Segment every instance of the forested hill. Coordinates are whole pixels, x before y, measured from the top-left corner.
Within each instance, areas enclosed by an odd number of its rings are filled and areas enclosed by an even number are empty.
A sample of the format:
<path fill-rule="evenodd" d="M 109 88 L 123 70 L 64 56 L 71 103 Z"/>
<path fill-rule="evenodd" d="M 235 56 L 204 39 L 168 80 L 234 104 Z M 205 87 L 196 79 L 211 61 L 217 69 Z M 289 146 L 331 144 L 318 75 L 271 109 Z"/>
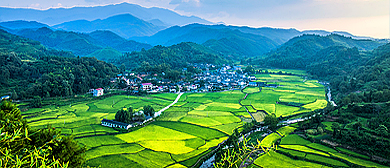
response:
<path fill-rule="evenodd" d="M 57 49 L 62 50 L 70 51 L 77 55 L 84 56 L 97 56 L 91 53 L 98 52 L 103 49 L 110 48 L 116 50 L 119 52 L 125 52 L 140 51 L 142 48 L 149 49 L 153 46 L 150 45 L 127 40 L 110 31 L 95 31 L 91 33 L 87 34 L 73 32 L 61 31 L 54 31 L 48 28 L 45 27 L 34 30 L 35 29 L 25 29 L 17 31 L 16 34 L 24 37 L 39 41 L 44 45 L 48 47 Z M 110 58 L 115 57 L 120 55 L 105 55 L 100 58 Z"/>
<path fill-rule="evenodd" d="M 35 41 L 17 36 L 16 36 L 5 31 L 0 28 L 0 52 L 3 53 L 17 53 L 19 58 L 23 60 L 34 60 L 38 59 L 43 56 L 55 55 L 59 56 L 68 57 L 74 57 L 73 53 L 62 51 L 60 51 L 48 49 L 41 45 L 40 42 Z M 0 60 L 3 61 L 5 60 Z"/>
<path fill-rule="evenodd" d="M 334 34 L 326 36 L 312 35 L 304 35 L 291 39 L 276 50 L 268 53 L 265 55 L 266 59 L 260 59 L 255 61 L 257 63 L 279 68 L 292 68 L 305 69 L 307 65 L 310 65 L 315 59 L 319 59 L 316 55 L 320 50 L 325 49 L 329 47 L 336 46 L 341 46 L 351 48 L 355 47 L 359 50 L 364 51 L 372 50 L 384 44 L 380 42 L 376 41 L 368 40 L 358 40 Z"/>
<path fill-rule="evenodd" d="M 316 71 L 320 74 L 323 73 L 325 74 L 327 70 L 322 66 L 325 65 L 331 68 L 335 68 L 339 70 L 330 78 L 329 78 L 332 88 L 336 94 L 336 99 L 343 104 L 365 102 L 385 102 L 390 101 L 390 66 L 389 68 L 390 60 L 390 43 L 379 47 L 373 51 L 366 54 L 362 53 L 358 54 L 352 54 L 358 58 L 345 61 L 345 64 L 334 64 L 325 62 L 317 64 L 308 68 L 311 72 Z M 347 57 L 351 54 L 347 52 L 340 52 L 335 55 Z"/>
<path fill-rule="evenodd" d="M 59 96 L 69 96 L 74 94 L 85 93 L 91 88 L 96 88 L 108 85 L 110 80 L 118 71 L 114 65 L 99 61 L 95 58 L 83 58 L 75 57 L 72 53 L 47 49 L 38 42 L 16 36 L 0 30 L 0 95 L 12 93 L 13 99 L 23 99 L 30 98 L 34 96 L 48 97 Z"/>
<path fill-rule="evenodd" d="M 180 69 L 188 66 L 188 63 L 207 63 L 216 64 L 227 63 L 228 61 L 221 56 L 217 54 L 212 50 L 208 48 L 198 44 L 192 43 L 182 43 L 166 47 L 158 45 L 149 50 L 143 50 L 139 52 L 126 53 L 121 58 L 114 61 L 117 65 L 124 64 L 128 69 L 145 68 L 151 68 L 149 69 L 145 69 L 145 72 L 154 71 L 162 71 L 157 67 L 161 65 L 168 66 L 173 69 Z M 161 70 L 164 71 L 164 69 Z"/>

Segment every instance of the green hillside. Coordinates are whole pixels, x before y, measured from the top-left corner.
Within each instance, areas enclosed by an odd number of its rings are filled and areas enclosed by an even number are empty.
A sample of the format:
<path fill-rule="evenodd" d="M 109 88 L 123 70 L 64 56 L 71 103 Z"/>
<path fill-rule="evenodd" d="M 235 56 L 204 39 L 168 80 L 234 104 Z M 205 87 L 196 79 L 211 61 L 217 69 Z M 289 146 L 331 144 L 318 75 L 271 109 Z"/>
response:
<path fill-rule="evenodd" d="M 164 64 L 164 66 L 168 65 L 173 69 L 180 69 L 184 67 L 187 67 L 188 63 L 209 63 L 216 64 L 225 63 L 229 62 L 221 56 L 217 54 L 209 48 L 198 44 L 192 43 L 179 43 L 181 44 L 173 45 L 168 47 L 160 46 L 156 46 L 151 49 L 138 52 L 127 53 L 121 58 L 116 60 L 115 63 L 118 65 L 124 64 L 127 67 L 140 68 L 144 68 L 145 72 L 149 72 L 151 70 L 155 71 L 157 69 L 152 67 Z"/>
<path fill-rule="evenodd" d="M 110 48 L 107 48 L 103 49 L 97 50 L 92 53 L 86 56 L 89 57 L 94 57 L 100 60 L 102 60 L 106 61 L 118 58 L 122 56 L 122 53 L 114 49 Z"/>
<path fill-rule="evenodd" d="M 13 93 L 16 97 L 12 99 L 26 99 L 35 96 L 45 97 L 68 96 L 81 93 L 85 93 L 91 88 L 96 88 L 105 86 L 109 84 L 109 79 L 114 76 L 118 70 L 114 65 L 92 58 L 83 58 L 75 57 L 72 53 L 47 49 L 38 42 L 16 36 L 0 30 L 0 74 L 0 94 L 3 95 Z"/>
<path fill-rule="evenodd" d="M 305 35 L 291 39 L 291 40 L 284 44 L 276 50 L 268 53 L 264 56 L 267 58 L 255 61 L 260 64 L 266 64 L 273 67 L 282 68 L 291 68 L 304 69 L 307 65 L 311 64 L 313 60 L 318 59 L 316 56 L 316 53 L 323 49 L 334 46 L 342 46 L 350 48 L 356 47 L 359 51 L 369 51 L 374 49 L 385 43 L 369 40 L 358 40 L 334 34 L 327 36 L 309 35 Z"/>

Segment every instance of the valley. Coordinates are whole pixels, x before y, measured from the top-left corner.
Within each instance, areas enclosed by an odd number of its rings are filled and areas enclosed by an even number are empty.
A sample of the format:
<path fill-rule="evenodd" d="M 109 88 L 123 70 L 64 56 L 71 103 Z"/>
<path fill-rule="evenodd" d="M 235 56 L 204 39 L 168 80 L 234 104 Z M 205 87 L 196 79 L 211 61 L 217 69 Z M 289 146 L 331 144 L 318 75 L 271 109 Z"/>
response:
<path fill-rule="evenodd" d="M 214 147 L 227 139 L 236 129 L 241 130 L 244 124 L 251 121 L 253 115 L 257 122 L 262 122 L 266 114 L 274 113 L 278 116 L 286 117 L 324 108 L 324 104 L 316 103 L 325 100 L 325 88 L 313 80 L 304 82 L 302 77 L 291 75 L 264 74 L 256 76 L 258 81 L 279 82 L 277 87 L 250 87 L 240 90 L 231 90 L 219 92 L 185 93 L 181 96 L 178 102 L 169 108 L 153 121 L 142 126 L 131 128 L 128 132 L 103 126 L 101 124 L 102 119 L 114 119 L 116 112 L 122 108 L 127 108 L 131 107 L 136 110 L 140 110 L 145 105 L 150 105 L 157 111 L 170 104 L 175 100 L 177 94 L 171 93 L 152 94 L 147 96 L 114 95 L 102 99 L 69 103 L 62 106 L 54 104 L 40 108 L 34 108 L 21 112 L 32 128 L 42 128 L 49 124 L 63 133 L 73 135 L 80 144 L 87 146 L 86 159 L 86 165 L 109 167 L 114 161 L 116 167 L 138 166 L 143 167 L 165 167 L 181 165 L 191 167 L 202 156 L 212 151 Z M 302 103 L 297 106 L 292 106 L 287 103 Z M 152 162 L 146 160 L 151 157 L 156 157 Z M 118 165 L 119 160 L 123 163 Z M 249 95 L 243 99 L 247 93 Z M 249 109 L 249 114 L 245 108 Z"/>
<path fill-rule="evenodd" d="M 366 33 L 356 33 L 357 29 L 367 28 L 366 34 L 373 34 L 371 25 L 376 19 L 371 19 L 355 29 L 350 28 L 357 19 L 339 30 L 328 27 L 346 24 L 341 22 L 311 27 L 307 25 L 323 21 L 325 15 L 307 15 L 307 13 L 325 11 L 346 20 L 351 18 L 332 12 L 349 7 L 341 14 L 360 7 L 354 5 L 368 2 L 333 2 L 338 8 L 329 8 L 329 1 L 304 1 L 311 8 L 293 1 L 281 3 L 277 1 L 239 2 L 177 1 L 148 1 L 135 4 L 120 1 L 116 3 L 103 1 L 80 1 L 85 5 L 62 6 L 37 9 L 39 5 L 47 5 L 43 1 L 26 7 L 0 4 L 0 167 L 53 167 L 57 168 L 78 167 L 153 167 L 157 168 L 196 167 L 208 168 L 281 167 L 390 167 L 390 39 L 359 36 Z M 291 21 L 302 11 L 298 25 Z M 281 16 L 285 11 L 289 15 L 275 20 L 269 19 Z M 277 23 L 281 26 L 268 27 L 266 23 Z M 230 14 L 218 9 L 230 10 Z M 210 9 L 211 4 L 219 6 Z M 256 5 L 256 11 L 249 9 Z"/>

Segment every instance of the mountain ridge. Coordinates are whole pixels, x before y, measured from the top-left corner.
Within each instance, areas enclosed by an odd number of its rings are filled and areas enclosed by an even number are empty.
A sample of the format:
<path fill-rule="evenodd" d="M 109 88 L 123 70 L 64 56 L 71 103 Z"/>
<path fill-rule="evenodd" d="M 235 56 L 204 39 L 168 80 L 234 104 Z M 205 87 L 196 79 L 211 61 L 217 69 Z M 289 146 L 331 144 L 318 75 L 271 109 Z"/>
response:
<path fill-rule="evenodd" d="M 184 25 L 192 23 L 197 23 L 212 24 L 212 22 L 193 16 L 184 16 L 177 13 L 171 10 L 167 9 L 154 7 L 146 8 L 136 4 L 124 3 L 114 4 L 102 6 L 86 7 L 58 8 L 52 8 L 45 10 L 32 9 L 18 8 L 10 8 L 0 7 L 0 21 L 4 22 L 5 21 L 21 20 L 36 21 L 44 23 L 50 25 L 55 25 L 71 21 L 84 19 L 90 21 L 109 17 L 120 14 L 125 14 L 127 13 L 132 15 L 143 20 L 147 20 L 158 19 L 168 25 Z"/>

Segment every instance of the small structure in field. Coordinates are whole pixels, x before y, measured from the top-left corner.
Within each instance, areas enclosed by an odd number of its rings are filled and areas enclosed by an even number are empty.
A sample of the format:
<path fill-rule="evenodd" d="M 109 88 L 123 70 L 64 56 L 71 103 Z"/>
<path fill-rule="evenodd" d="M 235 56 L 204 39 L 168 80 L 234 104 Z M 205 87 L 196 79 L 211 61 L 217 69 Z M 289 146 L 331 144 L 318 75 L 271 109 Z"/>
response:
<path fill-rule="evenodd" d="M 104 119 L 101 121 L 101 125 L 109 127 L 116 127 L 126 129 L 126 130 L 132 127 L 132 125 L 130 124 L 125 123 L 111 120 Z"/>
<path fill-rule="evenodd" d="M 93 96 L 101 96 L 105 93 L 103 93 L 104 89 L 100 88 L 96 89 L 94 89 L 93 92 Z"/>
<path fill-rule="evenodd" d="M 4 99 L 10 99 L 10 96 L 8 95 L 4 95 L 6 96 L 2 96 L 0 100 L 0 101 Z"/>
<path fill-rule="evenodd" d="M 143 83 L 141 84 L 142 86 L 142 90 L 151 90 L 153 88 L 153 84 L 151 83 Z"/>

